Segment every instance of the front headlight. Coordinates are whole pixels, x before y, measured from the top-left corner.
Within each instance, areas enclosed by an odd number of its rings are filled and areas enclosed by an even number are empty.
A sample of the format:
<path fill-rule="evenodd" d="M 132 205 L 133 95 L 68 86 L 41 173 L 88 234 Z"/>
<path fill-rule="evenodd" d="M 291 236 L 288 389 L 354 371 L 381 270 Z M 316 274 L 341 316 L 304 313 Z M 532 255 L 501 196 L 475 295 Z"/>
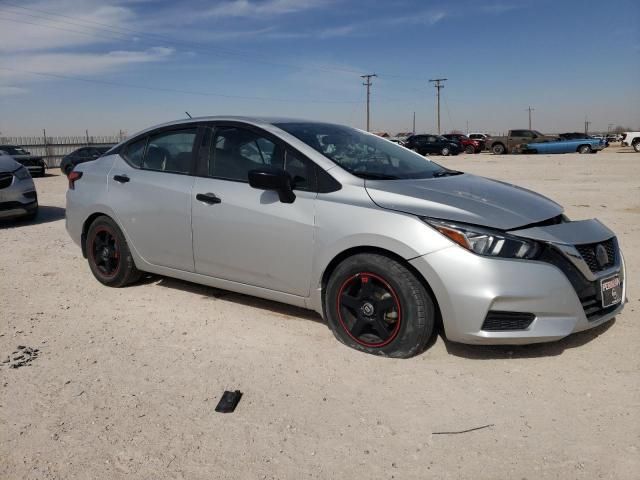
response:
<path fill-rule="evenodd" d="M 536 257 L 541 250 L 539 243 L 529 240 L 509 235 L 503 232 L 479 227 L 432 219 L 422 218 L 425 222 L 462 247 L 479 255 L 505 258 L 532 259 Z"/>
<path fill-rule="evenodd" d="M 22 167 L 15 171 L 14 174 L 19 180 L 23 180 L 27 179 L 31 177 L 30 173 L 27 168 L 26 169 L 23 165 Z"/>

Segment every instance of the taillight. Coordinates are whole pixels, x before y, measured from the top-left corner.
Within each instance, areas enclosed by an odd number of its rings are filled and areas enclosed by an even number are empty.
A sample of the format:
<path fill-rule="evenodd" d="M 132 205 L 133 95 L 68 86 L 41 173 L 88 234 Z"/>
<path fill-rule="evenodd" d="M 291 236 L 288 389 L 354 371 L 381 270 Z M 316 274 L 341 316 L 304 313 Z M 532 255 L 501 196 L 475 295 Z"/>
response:
<path fill-rule="evenodd" d="M 68 176 L 68 187 L 71 191 L 75 189 L 75 182 L 81 178 L 83 174 L 82 172 L 76 171 L 71 171 Z"/>

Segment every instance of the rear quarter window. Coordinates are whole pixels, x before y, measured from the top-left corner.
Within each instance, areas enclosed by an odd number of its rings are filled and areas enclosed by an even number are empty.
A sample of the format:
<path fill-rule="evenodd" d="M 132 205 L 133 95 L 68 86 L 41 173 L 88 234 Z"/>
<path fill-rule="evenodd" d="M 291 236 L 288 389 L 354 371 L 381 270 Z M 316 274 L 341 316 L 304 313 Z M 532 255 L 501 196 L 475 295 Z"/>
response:
<path fill-rule="evenodd" d="M 127 145 L 123 153 L 123 156 L 128 163 L 137 168 L 141 167 L 145 149 L 147 141 L 146 137 L 131 143 Z"/>

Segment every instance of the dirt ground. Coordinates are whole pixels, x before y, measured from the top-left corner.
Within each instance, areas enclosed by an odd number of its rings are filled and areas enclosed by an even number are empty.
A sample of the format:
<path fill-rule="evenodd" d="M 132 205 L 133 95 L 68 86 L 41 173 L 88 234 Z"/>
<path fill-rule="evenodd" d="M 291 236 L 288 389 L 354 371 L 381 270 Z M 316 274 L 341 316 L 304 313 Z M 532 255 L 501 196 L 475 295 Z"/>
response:
<path fill-rule="evenodd" d="M 411 360 L 394 360 L 365 355 L 340 345 L 318 315 L 296 308 L 165 278 L 154 278 L 125 289 L 108 289 L 94 280 L 78 247 L 70 240 L 64 228 L 65 178 L 57 172 L 36 181 L 43 212 L 34 223 L 0 224 L 0 361 L 22 346 L 38 350 L 29 365 L 16 369 L 0 366 L 0 479 L 136 478 L 233 479 L 351 479 L 498 478 L 633 479 L 640 470 L 640 154 L 614 147 L 595 155 L 520 156 L 462 155 L 456 158 L 435 158 L 446 166 L 519 184 L 547 195 L 563 204 L 572 219 L 598 217 L 617 233 L 626 257 L 629 304 L 621 315 L 604 326 L 554 343 L 519 347 L 481 347 L 449 343 L 440 335 L 426 352 Z M 239 389 L 245 394 L 233 415 L 213 412 L 223 390 Z M 491 425 L 468 433 L 442 435 L 433 433 L 458 431 Z"/>

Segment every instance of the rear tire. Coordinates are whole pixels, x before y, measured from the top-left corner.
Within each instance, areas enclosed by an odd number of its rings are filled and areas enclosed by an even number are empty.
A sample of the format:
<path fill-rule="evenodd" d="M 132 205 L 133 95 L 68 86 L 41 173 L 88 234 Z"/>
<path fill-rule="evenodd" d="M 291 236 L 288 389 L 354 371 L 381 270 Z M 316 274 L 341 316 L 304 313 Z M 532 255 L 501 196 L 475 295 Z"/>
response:
<path fill-rule="evenodd" d="M 450 155 L 450 149 L 447 147 L 443 147 L 441 151 L 441 155 L 443 156 L 447 156 Z"/>
<path fill-rule="evenodd" d="M 352 256 L 343 261 L 332 274 L 328 283 L 325 296 L 325 308 L 328 324 L 339 341 L 352 348 L 371 354 L 399 358 L 409 358 L 421 352 L 433 333 L 435 318 L 435 303 L 429 292 L 409 269 L 401 263 L 384 255 L 364 253 Z"/>
<path fill-rule="evenodd" d="M 640 152 L 640 141 L 636 141 L 638 142 L 633 143 L 633 147 L 636 152 Z"/>
<path fill-rule="evenodd" d="M 98 281 L 107 286 L 118 288 L 123 287 L 140 279 L 141 273 L 136 267 L 123 233 L 112 219 L 106 216 L 99 216 L 89 227 L 86 238 L 85 249 L 91 271 Z"/>
<path fill-rule="evenodd" d="M 499 143 L 492 145 L 491 149 L 492 153 L 497 155 L 501 155 L 506 153 L 506 149 L 504 145 L 500 143 Z"/>
<path fill-rule="evenodd" d="M 582 145 L 578 147 L 578 153 L 583 154 L 588 154 L 592 152 L 592 150 L 590 146 L 588 145 Z"/>

